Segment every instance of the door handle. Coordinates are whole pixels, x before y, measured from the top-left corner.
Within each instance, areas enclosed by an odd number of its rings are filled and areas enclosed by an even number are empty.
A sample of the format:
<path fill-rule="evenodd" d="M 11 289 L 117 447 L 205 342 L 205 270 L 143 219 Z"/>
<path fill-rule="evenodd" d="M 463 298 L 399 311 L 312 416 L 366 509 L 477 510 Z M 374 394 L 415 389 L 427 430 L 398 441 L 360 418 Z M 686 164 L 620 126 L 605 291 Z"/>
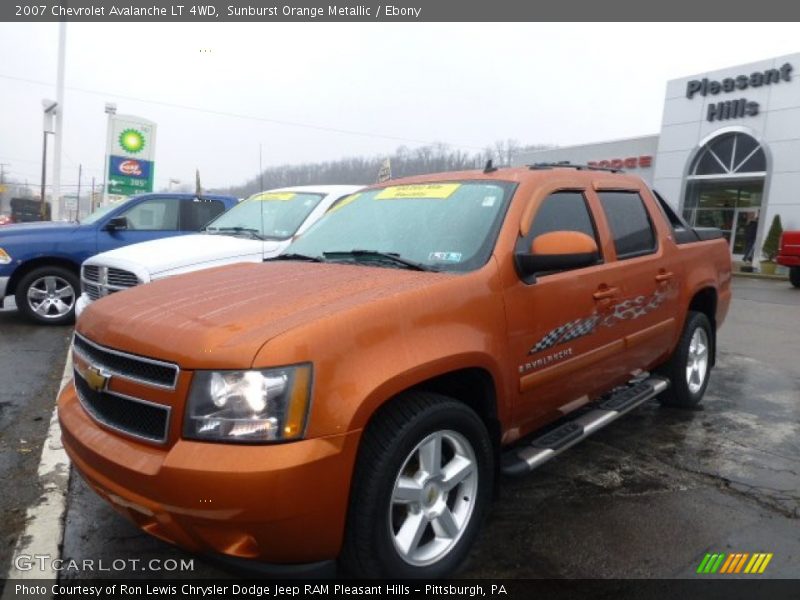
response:
<path fill-rule="evenodd" d="M 670 272 L 664 272 L 660 273 L 655 276 L 655 280 L 659 283 L 663 283 L 668 281 L 674 277 L 674 273 Z"/>
<path fill-rule="evenodd" d="M 615 287 L 605 287 L 600 289 L 593 294 L 593 298 L 596 300 L 607 300 L 612 298 L 619 293 L 619 288 Z"/>

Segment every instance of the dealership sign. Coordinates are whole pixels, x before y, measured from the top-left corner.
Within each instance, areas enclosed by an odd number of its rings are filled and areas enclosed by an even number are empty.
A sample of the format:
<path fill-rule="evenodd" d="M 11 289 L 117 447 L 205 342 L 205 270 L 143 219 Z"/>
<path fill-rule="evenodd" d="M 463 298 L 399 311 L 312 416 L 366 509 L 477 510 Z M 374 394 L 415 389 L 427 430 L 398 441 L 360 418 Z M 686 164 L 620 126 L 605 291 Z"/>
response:
<path fill-rule="evenodd" d="M 711 80 L 707 78 L 687 81 L 686 97 L 691 100 L 697 95 L 705 97 L 709 95 L 715 96 L 721 93 L 727 93 L 771 85 L 776 85 L 782 82 L 790 82 L 793 66 L 787 62 L 777 69 L 770 69 L 754 72 L 749 75 L 741 75 L 722 79 L 721 81 Z M 711 122 L 758 115 L 760 107 L 759 103 L 742 98 L 729 100 L 708 104 L 706 119 Z"/>
<path fill-rule="evenodd" d="M 129 115 L 113 115 L 111 119 L 107 144 L 107 153 L 109 157 L 107 178 L 109 194 L 124 195 L 152 192 L 153 184 L 156 124 L 143 118 Z"/>
<path fill-rule="evenodd" d="M 652 166 L 652 155 L 643 155 L 641 156 L 635 156 L 624 158 L 619 158 L 607 159 L 596 161 L 588 161 L 588 166 L 602 168 L 621 169 L 648 168 Z"/>

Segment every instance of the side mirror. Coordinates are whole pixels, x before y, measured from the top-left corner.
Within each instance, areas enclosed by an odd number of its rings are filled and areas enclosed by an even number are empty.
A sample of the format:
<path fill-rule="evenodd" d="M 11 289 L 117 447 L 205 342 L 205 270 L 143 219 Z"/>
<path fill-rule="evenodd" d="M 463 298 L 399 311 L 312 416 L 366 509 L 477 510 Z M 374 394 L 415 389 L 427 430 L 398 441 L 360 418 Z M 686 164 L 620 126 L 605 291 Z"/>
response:
<path fill-rule="evenodd" d="M 524 279 L 541 273 L 569 270 L 590 266 L 597 263 L 599 259 L 599 251 L 595 240 L 586 234 L 574 231 L 554 231 L 537 236 L 532 242 L 530 253 L 515 253 L 515 261 L 518 272 Z"/>
<path fill-rule="evenodd" d="M 122 216 L 118 216 L 110 219 L 105 226 L 104 229 L 108 231 L 128 230 L 128 222 L 126 217 Z"/>

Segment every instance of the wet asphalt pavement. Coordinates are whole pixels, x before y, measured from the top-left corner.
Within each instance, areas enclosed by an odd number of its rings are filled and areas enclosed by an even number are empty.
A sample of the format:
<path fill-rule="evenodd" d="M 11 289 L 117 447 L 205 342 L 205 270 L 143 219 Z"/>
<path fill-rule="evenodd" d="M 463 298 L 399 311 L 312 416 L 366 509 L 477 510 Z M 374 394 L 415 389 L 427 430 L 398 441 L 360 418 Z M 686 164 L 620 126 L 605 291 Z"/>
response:
<path fill-rule="evenodd" d="M 664 408 L 651 401 L 528 476 L 502 480 L 486 525 L 461 575 L 465 577 L 671 578 L 692 576 L 706 552 L 771 552 L 775 555 L 763 577 L 800 578 L 800 363 L 797 358 L 800 336 L 800 290 L 793 290 L 786 282 L 736 278 L 731 313 L 719 337 L 718 362 L 701 408 L 689 411 Z M 194 559 L 194 570 L 186 573 L 129 570 L 114 576 L 216 577 L 233 575 L 140 532 L 92 494 L 78 476 L 72 474 L 64 544 L 64 559 L 141 559 L 141 565 L 152 559 Z M 12 324 L 13 320 L 0 313 L 0 352 L 3 380 L 8 374 L 4 357 L 14 355 L 24 374 L 17 385 L 31 404 L 46 381 L 57 381 L 61 374 L 66 331 L 44 333 Z M 52 354 L 53 373 L 26 375 L 35 365 L 6 349 L 8 339 L 32 348 L 62 346 L 62 355 Z M 62 572 L 62 578 L 103 576 L 104 573 Z M 6 441 L 8 409 L 2 408 L 0 422 Z M 2 462 L 3 478 L 8 481 L 7 470 L 16 466 Z M 16 331 L 19 338 L 8 338 L 5 331 Z M 23 418 L 20 407 L 11 413 Z"/>
<path fill-rule="evenodd" d="M 47 431 L 65 361 L 66 351 L 72 331 L 70 327 L 39 327 L 23 320 L 16 309 L 0 309 L 0 490 L 0 513 L 3 517 L 0 527 L 0 569 L 5 574 L 14 543 L 23 527 L 27 507 L 38 499 L 41 491 L 36 474 L 43 441 Z"/>

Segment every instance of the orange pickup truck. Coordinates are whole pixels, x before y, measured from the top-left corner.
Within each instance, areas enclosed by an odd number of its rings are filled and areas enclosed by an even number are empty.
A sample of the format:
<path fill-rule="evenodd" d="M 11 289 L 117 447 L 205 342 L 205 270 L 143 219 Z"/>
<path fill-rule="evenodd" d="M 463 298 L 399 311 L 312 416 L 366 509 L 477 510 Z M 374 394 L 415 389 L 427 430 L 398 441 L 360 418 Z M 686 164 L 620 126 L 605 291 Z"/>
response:
<path fill-rule="evenodd" d="M 370 577 L 445 576 L 466 558 L 489 506 L 497 474 L 519 475 L 530 471 L 642 403 L 657 397 L 664 404 L 687 407 L 701 401 L 714 363 L 716 332 L 726 315 L 730 298 L 731 264 L 727 244 L 718 231 L 691 229 L 638 178 L 605 170 L 552 164 L 502 170 L 487 165 L 486 170 L 440 174 L 387 182 L 345 198 L 281 256 L 261 264 L 236 265 L 163 280 L 102 299 L 91 305 L 77 323 L 73 344 L 74 384 L 66 387 L 58 401 L 64 445 L 78 472 L 98 494 L 148 533 L 190 550 L 302 574 L 336 566 L 351 574 Z"/>

